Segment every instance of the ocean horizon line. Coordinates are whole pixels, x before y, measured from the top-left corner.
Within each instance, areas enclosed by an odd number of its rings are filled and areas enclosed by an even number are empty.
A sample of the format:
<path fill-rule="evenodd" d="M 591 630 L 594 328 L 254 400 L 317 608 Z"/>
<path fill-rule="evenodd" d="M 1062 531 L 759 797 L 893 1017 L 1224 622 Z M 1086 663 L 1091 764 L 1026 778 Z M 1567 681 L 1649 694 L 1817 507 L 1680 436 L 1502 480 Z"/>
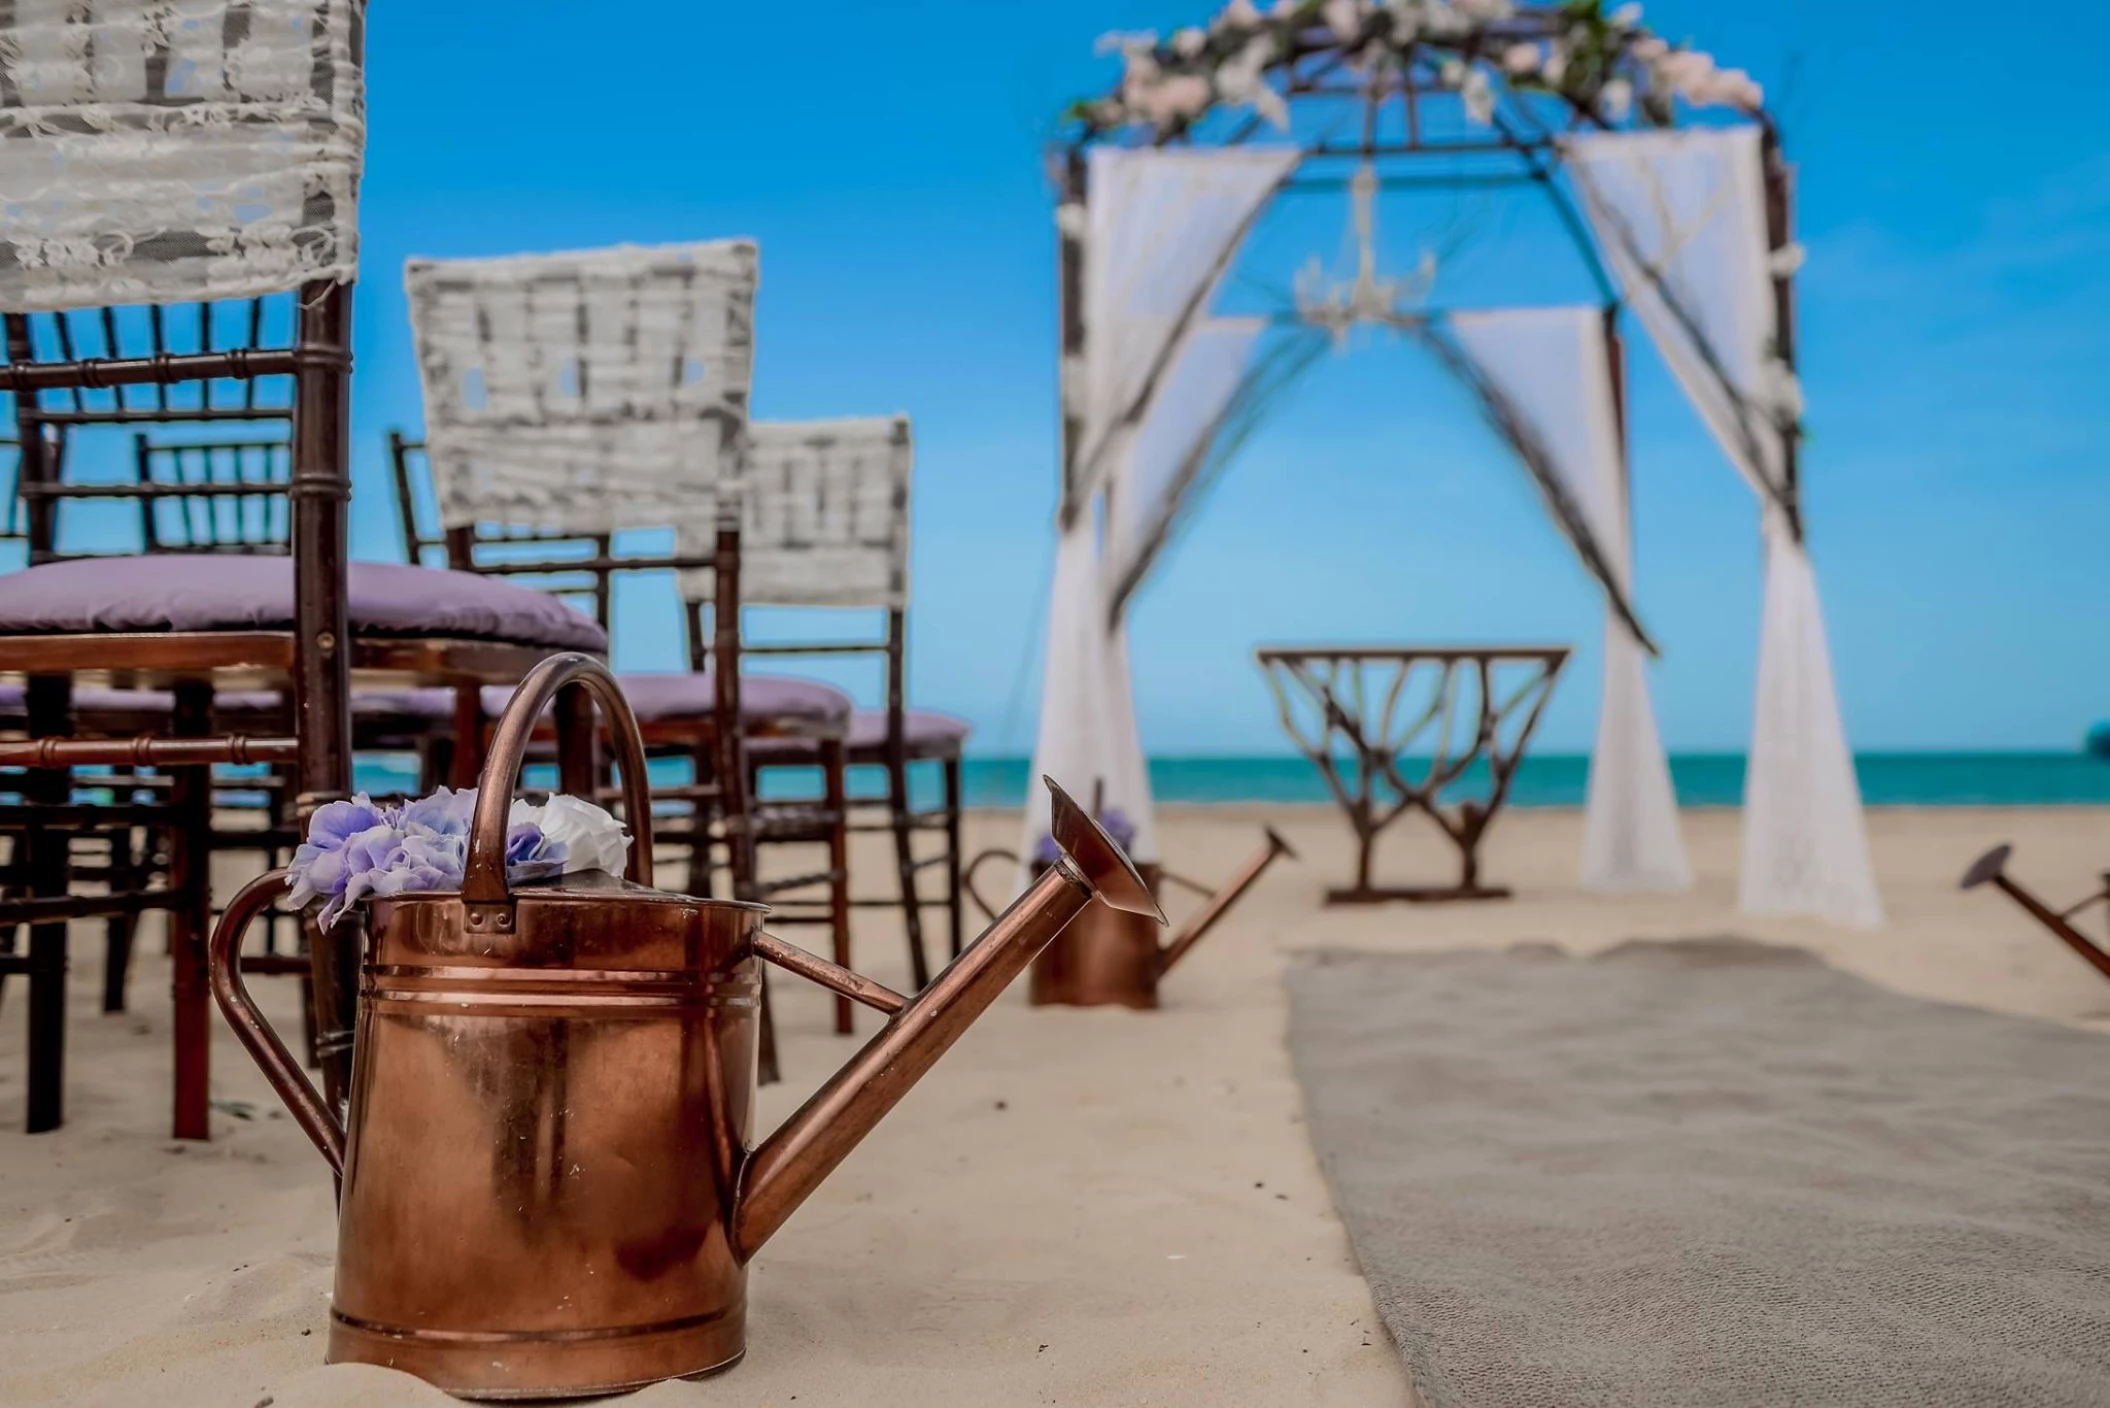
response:
<path fill-rule="evenodd" d="M 2110 806 L 2110 762 L 2081 751 L 1985 750 L 1961 751 L 1903 750 L 1857 752 L 1854 761 L 1864 804 L 1871 806 Z M 1154 798 L 1168 804 L 1297 804 L 1330 802 L 1333 795 L 1313 763 L 1296 754 L 1154 755 L 1148 764 Z M 1589 761 L 1587 754 L 1527 754 L 1512 776 L 1507 804 L 1519 808 L 1579 808 L 1586 801 Z M 1734 807 L 1742 805 L 1744 753 L 1670 753 L 1672 782 L 1680 808 Z M 1023 755 L 968 755 L 961 766 L 962 801 L 969 808 L 1014 808 L 1023 804 L 1030 780 L 1030 759 Z M 417 788 L 417 775 L 409 759 L 361 758 L 357 784 L 374 795 L 407 793 Z M 786 768 L 764 772 L 765 797 L 818 796 L 818 776 L 813 770 Z M 911 802 L 918 808 L 937 806 L 942 796 L 942 779 L 932 766 L 911 767 Z M 1447 801 L 1486 794 L 1492 779 L 1482 759 L 1444 793 Z M 869 796 L 883 792 L 884 776 L 877 768 L 852 768 L 852 793 Z M 686 760 L 662 759 L 652 767 L 657 782 L 686 780 Z M 554 776 L 529 769 L 530 786 L 553 786 Z M 1403 763 L 1410 779 L 1429 760 L 1410 756 Z"/>

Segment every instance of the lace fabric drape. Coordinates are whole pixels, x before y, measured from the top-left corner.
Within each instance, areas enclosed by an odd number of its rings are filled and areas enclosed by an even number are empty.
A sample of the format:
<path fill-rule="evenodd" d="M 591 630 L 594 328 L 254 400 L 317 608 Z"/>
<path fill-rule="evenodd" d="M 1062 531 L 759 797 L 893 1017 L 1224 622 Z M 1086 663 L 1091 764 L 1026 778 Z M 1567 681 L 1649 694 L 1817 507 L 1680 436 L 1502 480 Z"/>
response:
<path fill-rule="evenodd" d="M 0 308 L 13 311 L 230 299 L 283 291 L 313 280 L 351 281 L 357 262 L 356 202 L 365 138 L 363 74 L 364 0 L 19 0 L 0 17 Z"/>
<path fill-rule="evenodd" d="M 907 416 L 752 423 L 738 475 L 723 487 L 723 502 L 739 504 L 741 528 L 741 597 L 750 604 L 829 607 L 902 607 L 909 594 L 909 512 L 914 449 Z M 714 540 L 718 496 L 696 497 L 676 525 L 684 554 L 708 552 Z M 715 576 L 708 569 L 683 572 L 682 589 L 690 600 L 710 600 Z"/>
<path fill-rule="evenodd" d="M 744 446 L 753 361 L 753 305 L 758 279 L 758 251 L 750 241 L 734 240 L 476 260 L 410 260 L 405 274 L 425 402 L 428 450 L 442 521 L 450 527 L 483 522 L 593 533 L 669 526 L 692 510 L 696 494 L 710 495 Z"/>

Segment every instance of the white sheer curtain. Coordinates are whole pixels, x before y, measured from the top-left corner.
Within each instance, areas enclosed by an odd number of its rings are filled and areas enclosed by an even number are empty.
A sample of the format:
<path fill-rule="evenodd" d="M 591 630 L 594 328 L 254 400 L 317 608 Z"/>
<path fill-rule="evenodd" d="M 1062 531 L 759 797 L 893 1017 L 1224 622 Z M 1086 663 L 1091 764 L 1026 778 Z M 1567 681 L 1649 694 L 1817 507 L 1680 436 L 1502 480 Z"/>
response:
<path fill-rule="evenodd" d="M 1632 552 L 1623 449 L 1603 311 L 1593 307 L 1558 307 L 1455 314 L 1449 322 L 1457 342 L 1489 381 L 1524 417 L 1581 513 L 1619 587 L 1631 600 Z M 1589 776 L 1582 875 L 1588 888 L 1611 892 L 1686 889 L 1692 881 L 1667 764 L 1647 690 L 1645 649 L 1616 612 L 1606 610 L 1600 721 Z"/>
<path fill-rule="evenodd" d="M 1223 329 L 1206 319 L 1207 306 L 1260 207 L 1301 158 L 1295 148 L 1256 147 L 1193 151 L 1097 148 L 1089 159 L 1081 292 L 1085 344 L 1081 364 L 1063 366 L 1064 406 L 1077 408 L 1082 424 L 1067 480 L 1049 616 L 1041 711 L 1021 851 L 1029 859 L 1047 833 L 1050 811 L 1038 777 L 1050 775 L 1085 803 L 1102 787 L 1106 809 L 1119 812 L 1134 830 L 1132 852 L 1139 861 L 1157 860 L 1154 814 L 1135 714 L 1124 625 L 1108 625 L 1105 594 L 1106 562 L 1094 506 L 1113 484 L 1105 530 L 1124 551 L 1141 542 L 1142 519 L 1123 506 L 1133 494 L 1143 515 L 1153 490 L 1175 478 L 1180 434 L 1144 430 L 1162 400 L 1181 424 L 1193 417 L 1192 390 L 1167 401 L 1167 388 L 1217 385 L 1207 370 L 1182 372 L 1190 353 L 1204 370 L 1225 365 Z"/>
<path fill-rule="evenodd" d="M 1841 723 L 1812 564 L 1783 516 L 1793 491 L 1785 475 L 1785 440 L 1800 415 L 1800 391 L 1780 357 L 1772 278 L 1794 251 L 1773 249 L 1767 233 L 1761 135 L 1753 128 L 1605 134 L 1570 139 L 1564 151 L 1594 230 L 1637 315 L 1733 465 L 1762 497 L 1767 576 L 1753 737 L 1746 788 L 1741 903 L 1750 912 L 1806 915 L 1871 927 L 1884 919 L 1866 843 L 1852 759 Z"/>
<path fill-rule="evenodd" d="M 1149 558 L 1174 520 L 1218 426 L 1244 380 L 1255 344 L 1270 324 L 1263 317 L 1213 318 L 1196 326 L 1187 337 L 1175 365 L 1168 371 L 1127 453 L 1118 460 L 1107 480 L 1108 519 L 1104 561 L 1108 591 Z"/>
<path fill-rule="evenodd" d="M 1141 421 L 1177 354 L 1177 344 L 1203 315 L 1240 241 L 1260 207 L 1301 158 L 1296 147 L 1257 147 L 1182 151 L 1098 147 L 1089 154 L 1082 306 L 1086 345 L 1081 373 L 1083 425 L 1071 493 L 1095 489 Z"/>
<path fill-rule="evenodd" d="M 1113 798 L 1108 686 L 1109 653 L 1101 589 L 1097 524 L 1088 510 L 1063 527 L 1057 545 L 1046 646 L 1039 727 L 1027 789 L 1024 834 L 1020 854 L 1028 865 L 1049 831 L 1050 805 L 1041 777 L 1051 777 L 1090 807 L 1096 787 L 1108 788 L 1107 805 L 1119 805 Z"/>

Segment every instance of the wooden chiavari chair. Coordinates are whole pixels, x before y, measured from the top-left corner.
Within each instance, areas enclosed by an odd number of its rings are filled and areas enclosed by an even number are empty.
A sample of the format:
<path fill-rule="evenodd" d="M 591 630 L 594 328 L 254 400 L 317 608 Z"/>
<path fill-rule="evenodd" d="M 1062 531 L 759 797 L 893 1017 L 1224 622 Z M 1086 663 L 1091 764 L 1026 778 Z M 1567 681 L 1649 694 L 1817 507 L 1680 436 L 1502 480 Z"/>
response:
<path fill-rule="evenodd" d="M 755 422 L 740 475 L 740 601 L 747 606 L 882 612 L 884 632 L 875 640 L 762 642 L 734 633 L 736 648 L 746 658 L 877 656 L 884 662 L 884 706 L 854 713 L 846 745 L 848 764 L 882 769 L 885 786 L 881 794 L 847 795 L 851 832 L 890 832 L 898 887 L 894 897 L 852 896 L 852 908 L 900 907 L 907 932 L 913 982 L 921 989 L 931 973 L 923 937 L 923 912 L 934 907 L 947 910 L 949 951 L 956 958 L 963 945 L 960 877 L 961 763 L 969 725 L 950 716 L 906 707 L 906 650 L 913 445 L 908 419 L 898 416 L 791 423 Z M 821 760 L 810 740 L 760 735 L 749 740 L 749 766 L 813 766 Z M 704 627 L 715 575 L 683 573 L 694 667 L 701 669 L 708 636 Z M 937 808 L 917 808 L 910 799 L 909 768 L 918 763 L 936 764 L 943 785 Z M 937 866 L 945 871 L 944 895 L 925 898 L 918 875 Z M 942 849 L 918 857 L 914 836 L 932 830 L 942 836 Z"/>
<path fill-rule="evenodd" d="M 62 1118 L 67 921 L 159 910 L 167 913 L 173 958 L 176 1137 L 208 1137 L 208 1011 L 203 951 L 211 904 L 212 766 L 270 764 L 292 769 L 297 818 L 350 789 L 350 677 L 473 686 L 517 680 L 554 649 L 606 650 L 603 631 L 545 596 L 466 574 L 346 561 L 351 296 L 356 264 L 355 197 L 364 137 L 362 0 L 196 0 L 177 27 L 154 0 L 98 0 L 91 56 L 70 7 L 15 7 L 0 25 L 0 308 L 6 332 L 0 391 L 11 394 L 30 564 L 0 578 L 0 680 L 23 680 L 25 738 L 0 744 L 23 808 L 15 817 L 27 894 L 0 899 L 0 926 L 29 925 L 29 949 L 3 965 L 28 976 L 28 1129 L 52 1129 Z M 90 556 L 61 537 L 59 517 L 146 491 L 71 472 L 90 427 L 253 420 L 265 405 L 290 426 L 285 552 Z M 355 937 L 309 933 L 315 1019 L 327 1098 L 345 1098 Z M 169 852 L 162 883 L 73 888 L 71 829 L 122 824 L 158 831 Z M 133 738 L 80 736 L 75 691 L 103 687 L 169 691 L 162 727 Z M 259 737 L 215 726 L 215 695 L 230 688 L 290 694 L 292 732 Z M 166 770 L 166 791 L 91 805 L 78 800 L 76 769 L 109 766 Z M 591 702 L 575 689 L 558 709 L 572 739 Z M 568 771 L 591 785 L 590 751 L 569 748 Z"/>

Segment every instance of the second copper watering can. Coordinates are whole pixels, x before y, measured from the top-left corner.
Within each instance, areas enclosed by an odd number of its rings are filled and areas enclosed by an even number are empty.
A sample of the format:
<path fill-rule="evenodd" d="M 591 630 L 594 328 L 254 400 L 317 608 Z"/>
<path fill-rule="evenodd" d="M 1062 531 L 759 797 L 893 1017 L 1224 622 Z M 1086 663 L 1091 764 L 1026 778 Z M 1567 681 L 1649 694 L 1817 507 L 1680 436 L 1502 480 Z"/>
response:
<path fill-rule="evenodd" d="M 359 999 L 349 1117 L 341 1126 L 246 993 L 236 957 L 246 923 L 285 891 L 283 871 L 259 878 L 230 903 L 209 947 L 213 989 L 234 1030 L 341 1180 L 338 1250 L 327 1359 L 396 1366 L 463 1397 L 526 1398 L 598 1394 L 731 1366 L 744 1352 L 746 1262 L 1057 933 L 1096 896 L 1123 909 L 1156 914 L 1149 892 L 1115 843 L 1057 788 L 1053 830 L 1066 855 L 913 1000 L 763 933 L 764 907 L 653 891 L 646 767 L 636 724 L 612 676 L 596 660 L 572 654 L 547 660 L 524 680 L 497 731 L 481 779 L 461 892 L 407 894 L 372 902 Z M 627 882 L 594 871 L 508 891 L 503 858 L 511 790 L 533 722 L 562 686 L 587 687 L 614 733 L 631 837 Z M 765 1142 L 751 1149 L 762 958 L 891 1014 L 885 1026 Z"/>

